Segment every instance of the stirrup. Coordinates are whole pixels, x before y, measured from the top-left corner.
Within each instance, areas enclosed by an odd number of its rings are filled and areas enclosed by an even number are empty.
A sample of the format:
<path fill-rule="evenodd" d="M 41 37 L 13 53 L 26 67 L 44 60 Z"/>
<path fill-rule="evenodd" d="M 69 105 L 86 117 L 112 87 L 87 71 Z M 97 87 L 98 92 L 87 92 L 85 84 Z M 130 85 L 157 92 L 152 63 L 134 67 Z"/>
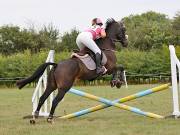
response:
<path fill-rule="evenodd" d="M 107 71 L 107 68 L 106 70 L 105 66 L 102 67 L 105 69 L 103 73 L 104 75 Z"/>
<path fill-rule="evenodd" d="M 106 73 L 107 71 L 107 69 L 103 66 L 101 67 L 97 67 L 96 72 L 97 74 L 101 74 L 102 75 Z M 103 70 L 103 71 L 102 72 L 102 70 Z"/>

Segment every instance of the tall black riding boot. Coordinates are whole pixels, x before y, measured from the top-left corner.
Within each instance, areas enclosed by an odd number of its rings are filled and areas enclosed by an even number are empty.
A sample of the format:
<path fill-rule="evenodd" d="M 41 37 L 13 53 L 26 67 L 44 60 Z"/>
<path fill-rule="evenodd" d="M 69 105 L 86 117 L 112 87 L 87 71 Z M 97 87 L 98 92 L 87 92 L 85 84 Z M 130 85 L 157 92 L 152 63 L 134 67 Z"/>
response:
<path fill-rule="evenodd" d="M 102 66 L 101 63 L 101 55 L 98 53 L 95 54 L 96 62 L 96 73 L 99 74 L 103 74 L 105 70 Z"/>

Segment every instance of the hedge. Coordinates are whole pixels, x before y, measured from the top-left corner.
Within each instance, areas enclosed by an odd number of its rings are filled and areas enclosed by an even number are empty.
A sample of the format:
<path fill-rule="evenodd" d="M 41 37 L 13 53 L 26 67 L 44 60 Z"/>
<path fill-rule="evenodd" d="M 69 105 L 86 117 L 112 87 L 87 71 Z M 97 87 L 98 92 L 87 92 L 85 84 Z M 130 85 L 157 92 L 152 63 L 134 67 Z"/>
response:
<path fill-rule="evenodd" d="M 124 49 L 116 53 L 118 64 L 120 64 L 124 65 L 126 71 L 133 73 L 142 74 L 146 74 L 165 73 L 169 73 L 170 71 L 170 66 L 169 51 L 167 46 L 164 46 L 163 49 L 159 50 L 154 50 L 147 52 L 138 51 L 136 50 Z M 42 52 L 35 54 L 31 54 L 28 50 L 23 53 L 19 53 L 9 56 L 4 56 L 0 55 L 0 78 L 25 77 L 31 75 L 40 64 L 44 63 L 48 54 L 48 51 L 40 51 Z M 58 53 L 55 53 L 55 62 L 58 62 L 65 59 L 69 58 L 71 53 L 69 52 L 62 52 Z M 180 58 L 180 47 L 176 47 L 176 53 L 179 58 Z"/>

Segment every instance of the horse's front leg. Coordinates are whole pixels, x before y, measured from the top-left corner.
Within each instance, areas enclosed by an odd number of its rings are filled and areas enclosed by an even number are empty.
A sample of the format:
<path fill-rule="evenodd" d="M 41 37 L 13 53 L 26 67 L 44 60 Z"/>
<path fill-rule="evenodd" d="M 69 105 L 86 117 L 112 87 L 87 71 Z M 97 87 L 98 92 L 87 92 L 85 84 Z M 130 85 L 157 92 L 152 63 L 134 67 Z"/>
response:
<path fill-rule="evenodd" d="M 110 83 L 111 87 L 114 87 L 116 84 L 116 70 L 113 70 L 112 77 Z"/>
<path fill-rule="evenodd" d="M 113 70 L 111 82 L 110 81 L 111 87 L 117 86 L 115 87 L 119 88 L 121 87 L 121 86 L 124 82 L 124 70 L 123 66 L 119 65 L 121 66 L 118 66 Z"/>

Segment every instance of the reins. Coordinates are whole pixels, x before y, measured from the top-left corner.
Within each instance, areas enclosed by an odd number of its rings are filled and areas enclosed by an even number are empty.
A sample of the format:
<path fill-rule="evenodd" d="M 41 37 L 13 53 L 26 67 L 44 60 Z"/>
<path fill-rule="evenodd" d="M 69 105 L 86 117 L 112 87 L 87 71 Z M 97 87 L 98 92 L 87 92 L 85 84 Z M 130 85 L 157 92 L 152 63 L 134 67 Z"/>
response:
<path fill-rule="evenodd" d="M 104 51 L 109 51 L 116 52 L 116 50 L 104 48 L 100 48 Z"/>
<path fill-rule="evenodd" d="M 114 39 L 109 37 L 113 44 L 115 44 L 115 42 L 120 42 L 122 40 Z M 113 49 L 101 48 L 102 50 L 107 51 L 117 52 L 117 51 Z"/>

